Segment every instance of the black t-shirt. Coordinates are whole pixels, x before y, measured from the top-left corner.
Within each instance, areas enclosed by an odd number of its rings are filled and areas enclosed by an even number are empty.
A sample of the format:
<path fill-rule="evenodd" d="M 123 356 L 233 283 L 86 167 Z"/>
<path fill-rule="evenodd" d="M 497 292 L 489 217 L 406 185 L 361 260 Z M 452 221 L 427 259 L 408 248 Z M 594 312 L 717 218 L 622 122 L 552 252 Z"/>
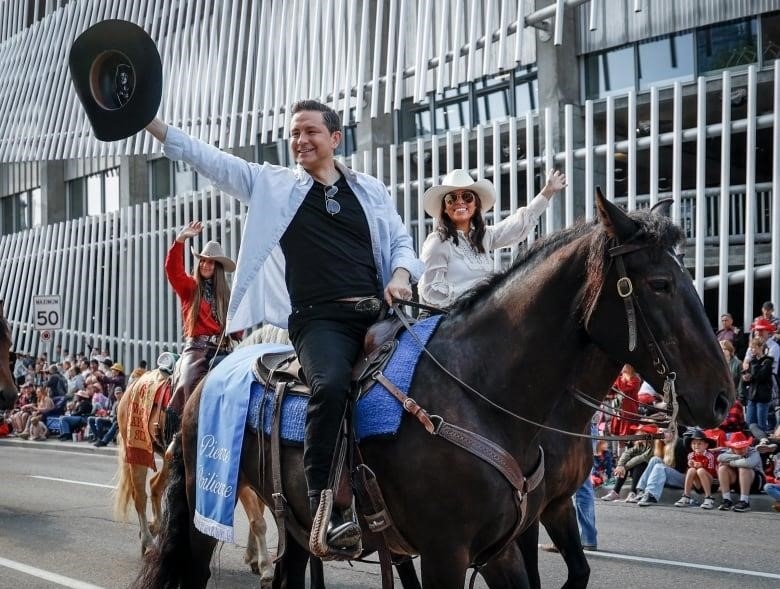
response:
<path fill-rule="evenodd" d="M 339 213 L 331 214 L 326 209 L 325 186 L 315 181 L 280 241 L 286 264 L 285 280 L 293 307 L 316 304 L 346 297 L 377 296 L 381 293 L 380 281 L 373 256 L 370 231 L 362 206 L 344 178 L 342 176 L 335 185 L 338 189 L 334 196 L 340 207 Z"/>

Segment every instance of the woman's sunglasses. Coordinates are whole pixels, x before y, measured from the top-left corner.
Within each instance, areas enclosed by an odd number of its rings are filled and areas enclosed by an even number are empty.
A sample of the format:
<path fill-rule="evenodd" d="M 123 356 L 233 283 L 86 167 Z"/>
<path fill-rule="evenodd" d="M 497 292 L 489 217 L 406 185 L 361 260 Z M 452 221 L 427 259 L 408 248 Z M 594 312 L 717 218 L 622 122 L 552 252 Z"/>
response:
<path fill-rule="evenodd" d="M 475 200 L 476 196 L 473 192 L 468 191 L 464 191 L 461 193 L 449 193 L 444 196 L 444 201 L 447 206 L 450 206 L 458 202 L 459 199 L 462 199 L 464 203 L 469 204 Z"/>

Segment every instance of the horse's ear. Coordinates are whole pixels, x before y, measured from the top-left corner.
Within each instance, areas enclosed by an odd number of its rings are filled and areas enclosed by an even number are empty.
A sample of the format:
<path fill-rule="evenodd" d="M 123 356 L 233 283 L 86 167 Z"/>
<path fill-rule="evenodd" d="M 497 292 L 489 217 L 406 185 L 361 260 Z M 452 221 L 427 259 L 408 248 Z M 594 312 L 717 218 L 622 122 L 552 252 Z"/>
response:
<path fill-rule="evenodd" d="M 627 240 L 636 234 L 639 229 L 639 225 L 633 220 L 618 206 L 608 201 L 603 194 L 600 187 L 596 186 L 596 209 L 598 216 L 600 222 L 609 236 L 616 239 L 621 242 Z"/>
<path fill-rule="evenodd" d="M 667 198 L 659 201 L 650 209 L 650 212 L 661 216 L 670 217 L 671 215 L 671 208 L 673 204 L 674 200 L 671 198 Z"/>

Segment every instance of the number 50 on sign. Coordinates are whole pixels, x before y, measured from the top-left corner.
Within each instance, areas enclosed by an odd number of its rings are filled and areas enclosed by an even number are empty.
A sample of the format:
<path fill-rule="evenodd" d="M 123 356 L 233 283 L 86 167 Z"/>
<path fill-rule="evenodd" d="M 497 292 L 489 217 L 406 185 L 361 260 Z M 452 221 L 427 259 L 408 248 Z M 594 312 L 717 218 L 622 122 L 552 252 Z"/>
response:
<path fill-rule="evenodd" d="M 54 330 L 62 328 L 61 300 L 59 295 L 41 295 L 34 297 L 34 328 L 37 330 Z"/>

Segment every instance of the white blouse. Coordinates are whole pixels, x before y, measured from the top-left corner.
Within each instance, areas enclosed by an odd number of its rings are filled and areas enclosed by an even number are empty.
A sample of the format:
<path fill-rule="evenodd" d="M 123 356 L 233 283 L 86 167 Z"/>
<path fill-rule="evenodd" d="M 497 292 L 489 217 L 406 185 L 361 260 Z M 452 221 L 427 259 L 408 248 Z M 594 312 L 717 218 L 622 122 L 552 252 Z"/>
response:
<path fill-rule="evenodd" d="M 497 249 L 517 244 L 527 236 L 547 207 L 549 200 L 540 194 L 535 197 L 527 207 L 521 207 L 513 214 L 493 226 L 487 226 L 482 243 L 486 253 L 478 253 L 470 245 L 463 231 L 458 231 L 458 245 L 450 238 L 442 242 L 438 232 L 434 231 L 427 236 L 422 248 L 421 259 L 425 265 L 425 270 L 418 284 L 420 298 L 424 303 L 441 307 L 448 307 L 458 300 L 463 293 L 488 280 L 493 271 L 493 259 L 492 252 Z"/>

